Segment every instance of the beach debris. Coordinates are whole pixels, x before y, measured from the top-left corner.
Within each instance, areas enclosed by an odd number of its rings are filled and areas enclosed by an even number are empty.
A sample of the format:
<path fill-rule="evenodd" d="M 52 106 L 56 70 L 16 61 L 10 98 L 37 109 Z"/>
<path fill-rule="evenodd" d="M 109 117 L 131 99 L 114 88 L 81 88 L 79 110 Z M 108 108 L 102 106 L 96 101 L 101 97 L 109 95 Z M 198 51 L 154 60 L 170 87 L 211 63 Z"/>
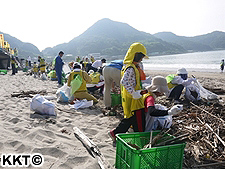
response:
<path fill-rule="evenodd" d="M 28 97 L 32 98 L 33 96 L 37 94 L 46 95 L 47 93 L 47 91 L 45 90 L 34 91 L 32 90 L 27 90 L 29 91 L 24 91 L 16 92 L 11 94 L 11 97 L 18 97 L 19 98 Z"/>
<path fill-rule="evenodd" d="M 70 132 L 65 129 L 64 129 L 59 130 L 63 133 L 70 135 L 72 133 Z"/>
<path fill-rule="evenodd" d="M 30 101 L 30 108 L 31 110 L 41 114 L 42 115 L 56 116 L 55 109 L 55 105 L 54 103 L 47 100 L 42 96 L 39 94 L 35 95 Z"/>
<path fill-rule="evenodd" d="M 204 102 L 198 106 L 193 103 L 186 107 L 182 113 L 178 116 L 173 117 L 173 123 L 170 134 L 175 134 L 173 133 L 179 132 L 180 135 L 184 135 L 186 133 L 190 134 L 183 138 L 186 142 L 184 164 L 187 168 L 191 168 L 196 166 L 204 168 L 204 166 L 211 166 L 211 164 L 215 163 L 215 165 L 224 165 L 225 155 L 225 146 L 224 142 L 225 138 L 225 127 L 224 123 L 225 117 L 225 107 L 216 101 L 211 103 Z M 215 168 L 215 166 L 212 167 Z"/>
<path fill-rule="evenodd" d="M 225 90 L 221 89 L 223 88 L 219 88 L 205 87 L 204 85 L 204 88 L 216 94 L 220 95 L 224 95 L 225 94 Z"/>
<path fill-rule="evenodd" d="M 127 144 L 136 149 L 136 150 L 140 150 L 141 148 L 135 144 L 133 144 L 129 142 Z"/>
<path fill-rule="evenodd" d="M 101 169 L 113 169 L 113 168 L 110 163 L 106 160 L 104 156 L 100 151 L 97 145 L 84 134 L 78 127 L 74 127 L 73 129 L 74 131 L 75 137 L 79 139 L 87 149 L 90 154 L 95 158 L 95 156 L 98 160 L 98 163 Z"/>
<path fill-rule="evenodd" d="M 72 106 L 71 104 L 69 105 L 71 109 L 77 109 L 75 110 L 82 108 L 87 108 L 93 106 L 93 100 L 87 101 L 89 100 L 84 99 L 82 100 L 78 100 L 74 101 L 74 103 Z"/>
<path fill-rule="evenodd" d="M 225 137 L 225 105 L 217 99 L 213 100 L 202 99 L 202 101 L 197 105 L 182 98 L 184 107 L 184 109 L 181 114 L 173 117 L 172 125 L 169 131 L 163 129 L 158 135 L 159 136 L 154 136 L 151 143 L 151 147 L 163 146 L 164 145 L 178 144 L 186 141 L 186 145 L 184 153 L 183 168 L 197 168 L 218 169 L 225 166 L 225 149 L 224 145 Z M 156 98 L 156 102 L 163 105 L 167 107 L 172 107 L 173 103 L 164 97 Z M 123 118 L 123 111 L 121 107 L 121 110 L 117 110 L 117 118 Z M 171 135 L 170 137 L 168 136 L 162 137 L 164 131 Z M 149 143 L 142 148 L 149 148 Z M 137 150 L 136 145 L 129 145 Z M 173 140 L 174 136 L 177 139 Z"/>

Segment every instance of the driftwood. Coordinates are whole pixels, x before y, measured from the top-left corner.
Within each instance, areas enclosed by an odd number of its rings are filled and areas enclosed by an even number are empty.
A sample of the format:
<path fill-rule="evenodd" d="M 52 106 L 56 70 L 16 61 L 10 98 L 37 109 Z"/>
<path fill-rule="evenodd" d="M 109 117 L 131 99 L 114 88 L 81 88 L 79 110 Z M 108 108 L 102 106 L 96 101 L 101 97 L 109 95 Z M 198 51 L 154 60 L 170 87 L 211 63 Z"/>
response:
<path fill-rule="evenodd" d="M 113 169 L 113 168 L 109 162 L 108 162 L 100 151 L 97 145 L 92 141 L 82 132 L 81 131 L 79 128 L 75 127 L 73 128 L 75 136 L 80 140 L 87 149 L 92 156 L 97 158 L 98 159 L 98 163 L 101 169 Z"/>
<path fill-rule="evenodd" d="M 210 124 L 205 123 L 205 126 L 209 129 L 211 130 L 209 131 L 212 131 L 220 141 L 223 145 L 225 148 L 225 143 L 221 138 L 221 137 L 217 135 L 219 134 L 216 134 L 213 130 L 209 125 Z M 198 120 L 203 124 L 204 124 L 201 120 L 197 117 Z"/>
<path fill-rule="evenodd" d="M 225 121 L 223 119 L 219 118 L 211 113 L 210 113 L 207 111 L 198 106 L 191 102 L 191 104 L 199 109 L 200 109 L 211 116 L 221 121 L 221 122 L 225 123 Z M 225 124 L 224 124 L 224 125 L 225 125 Z"/>
<path fill-rule="evenodd" d="M 20 97 L 18 98 L 27 97 L 31 97 L 31 98 L 36 94 L 40 94 L 44 95 L 47 94 L 46 90 L 35 91 L 29 90 L 31 91 L 21 91 L 16 93 L 12 93 L 11 96 L 12 97 Z"/>
<path fill-rule="evenodd" d="M 172 137 L 174 136 L 169 137 L 173 139 L 169 139 L 167 140 L 154 145 L 155 146 L 160 146 L 167 145 L 176 144 L 176 143 L 181 141 L 185 139 L 186 139 L 189 134 L 190 133 L 185 133 L 187 134 L 180 135 L 174 138 Z"/>
<path fill-rule="evenodd" d="M 221 162 L 213 163 L 206 164 L 198 165 L 193 166 L 193 168 L 204 167 L 212 166 L 219 165 L 225 165 L 225 161 Z"/>
<path fill-rule="evenodd" d="M 223 102 L 219 102 L 219 100 L 213 100 L 208 101 L 203 99 L 202 102 L 197 105 L 184 100 L 183 101 L 184 110 L 178 115 L 173 117 L 173 123 L 171 127 L 171 131 L 168 133 L 175 136 L 183 135 L 186 133 L 190 134 L 186 137 L 181 138 L 181 140 L 184 139 L 186 143 L 184 154 L 183 167 L 184 169 L 191 168 L 196 166 L 202 169 L 205 167 L 200 165 L 205 165 L 209 167 L 208 163 L 216 165 L 211 168 L 220 168 L 215 163 L 223 163 L 225 159 L 225 149 L 224 145 L 225 137 L 225 106 Z M 156 102 L 163 105 L 167 107 L 172 107 L 174 104 L 164 98 L 157 98 Z M 202 122 L 202 123 L 197 119 L 199 118 Z"/>

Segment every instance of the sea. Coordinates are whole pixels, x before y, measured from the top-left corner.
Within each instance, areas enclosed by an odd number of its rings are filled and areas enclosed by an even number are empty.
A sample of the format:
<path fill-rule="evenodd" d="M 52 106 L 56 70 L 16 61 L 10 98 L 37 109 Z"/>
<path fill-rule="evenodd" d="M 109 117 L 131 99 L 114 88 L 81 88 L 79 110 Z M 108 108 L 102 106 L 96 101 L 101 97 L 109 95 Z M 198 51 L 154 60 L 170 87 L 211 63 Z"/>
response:
<path fill-rule="evenodd" d="M 217 51 L 200 52 L 190 53 L 180 54 L 170 55 L 154 56 L 150 56 L 149 59 L 143 59 L 142 63 L 143 61 L 144 70 L 162 70 L 175 71 L 180 68 L 186 68 L 188 72 L 189 71 L 211 72 L 220 72 L 220 63 L 222 59 L 225 59 L 225 50 L 221 50 Z"/>

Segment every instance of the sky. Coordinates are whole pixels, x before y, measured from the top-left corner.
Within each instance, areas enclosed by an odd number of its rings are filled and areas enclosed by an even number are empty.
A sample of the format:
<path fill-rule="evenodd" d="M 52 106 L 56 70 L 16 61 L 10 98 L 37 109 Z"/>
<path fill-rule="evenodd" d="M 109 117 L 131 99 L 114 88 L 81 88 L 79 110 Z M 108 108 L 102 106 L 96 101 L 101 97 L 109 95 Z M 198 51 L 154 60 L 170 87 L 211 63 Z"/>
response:
<path fill-rule="evenodd" d="M 180 36 L 195 36 L 210 33 L 214 31 L 221 31 L 225 32 L 225 0 L 78 0 L 0 0 L 0 12 L 2 13 L 0 23 L 0 31 L 8 34 L 24 42 L 28 42 L 34 44 L 41 51 L 47 47 L 53 47 L 59 44 L 68 42 L 81 34 L 99 20 L 106 18 L 116 21 L 126 23 L 138 30 L 152 34 L 165 31 L 174 33 Z"/>

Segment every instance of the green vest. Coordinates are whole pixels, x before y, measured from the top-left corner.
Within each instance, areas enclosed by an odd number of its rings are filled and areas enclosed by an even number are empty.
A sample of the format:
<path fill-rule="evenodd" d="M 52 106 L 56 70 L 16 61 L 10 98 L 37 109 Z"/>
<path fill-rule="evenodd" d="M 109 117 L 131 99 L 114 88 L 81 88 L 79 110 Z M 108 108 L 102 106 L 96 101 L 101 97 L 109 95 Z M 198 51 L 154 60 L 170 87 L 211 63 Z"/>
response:
<path fill-rule="evenodd" d="M 175 87 L 176 85 L 177 87 L 177 84 L 173 84 L 171 83 L 174 78 L 176 75 L 175 74 L 171 74 L 166 77 L 168 88 L 171 89 Z"/>

